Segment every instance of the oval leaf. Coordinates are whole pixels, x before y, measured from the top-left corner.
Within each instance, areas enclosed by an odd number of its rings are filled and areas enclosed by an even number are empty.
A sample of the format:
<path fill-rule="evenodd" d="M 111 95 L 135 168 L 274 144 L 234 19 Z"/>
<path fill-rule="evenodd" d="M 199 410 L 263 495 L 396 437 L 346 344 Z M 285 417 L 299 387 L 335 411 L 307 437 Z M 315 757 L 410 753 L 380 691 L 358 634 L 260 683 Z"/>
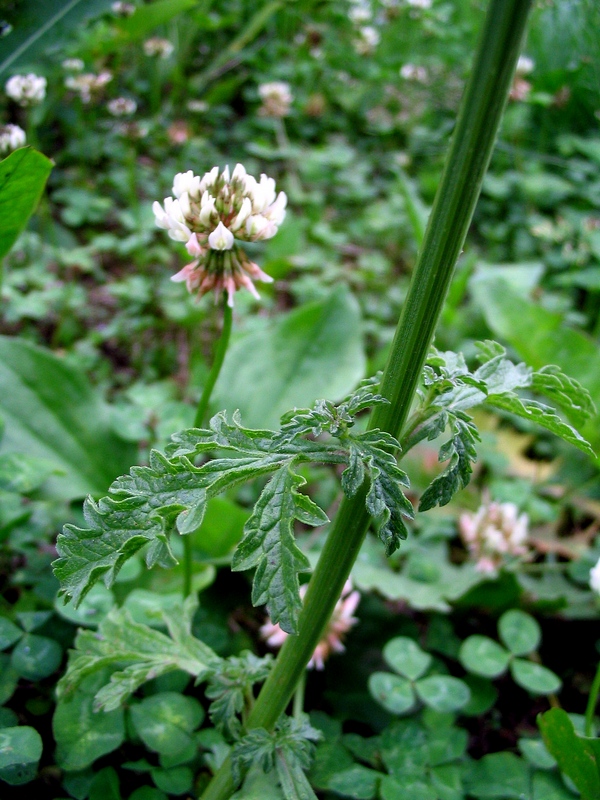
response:
<path fill-rule="evenodd" d="M 26 783 L 33 779 L 37 771 L 37 766 L 43 750 L 42 740 L 38 732 L 33 728 L 26 726 L 0 728 L 0 779 L 11 785 L 18 785 Z"/>
<path fill-rule="evenodd" d="M 383 655 L 385 660 L 389 666 L 401 675 L 413 681 L 421 677 L 430 666 L 432 659 L 431 655 L 423 651 L 414 640 L 408 637 L 396 637 L 387 643 L 383 650 Z"/>
<path fill-rule="evenodd" d="M 470 700 L 470 690 L 466 683 L 455 677 L 443 675 L 434 675 L 422 679 L 416 682 L 415 689 L 418 696 L 426 705 L 436 711 L 444 713 L 458 710 L 465 706 Z"/>
<path fill-rule="evenodd" d="M 459 659 L 464 668 L 473 673 L 482 677 L 493 678 L 500 676 L 507 668 L 510 658 L 510 654 L 496 642 L 486 636 L 474 635 L 467 638 L 463 643 L 459 652 Z"/>
<path fill-rule="evenodd" d="M 383 672 L 376 672 L 370 676 L 368 684 L 370 692 L 374 699 L 392 714 L 401 714 L 407 711 L 413 707 L 415 703 L 415 694 L 409 681 L 399 676 Z"/>
<path fill-rule="evenodd" d="M 189 747 L 192 740 L 190 735 L 201 723 L 204 717 L 204 710 L 196 699 L 173 692 L 164 692 L 146 698 L 131 708 L 131 719 L 139 736 L 149 749 L 166 756 L 175 755 Z"/>
<path fill-rule="evenodd" d="M 498 629 L 501 640 L 512 653 L 517 656 L 527 655 L 537 649 L 541 640 L 541 629 L 536 620 L 528 614 L 518 609 L 512 609 L 502 615 L 498 624 Z"/>
<path fill-rule="evenodd" d="M 560 690 L 562 683 L 560 679 L 555 673 L 543 666 L 530 661 L 519 659 L 515 659 L 511 665 L 511 673 L 514 680 L 518 684 L 523 688 L 535 694 L 544 695 L 552 694 Z"/>
<path fill-rule="evenodd" d="M 62 649 L 56 641 L 47 637 L 34 634 L 25 634 L 18 643 L 12 652 L 11 661 L 12 667 L 24 678 L 35 681 L 50 676 L 59 666 L 62 659 Z"/>
<path fill-rule="evenodd" d="M 52 162 L 42 154 L 28 146 L 17 150 L 0 162 L 0 217 L 2 221 L 0 228 L 0 262 L 11 249 L 18 236 L 25 227 L 29 218 L 36 208 L 52 167 Z"/>

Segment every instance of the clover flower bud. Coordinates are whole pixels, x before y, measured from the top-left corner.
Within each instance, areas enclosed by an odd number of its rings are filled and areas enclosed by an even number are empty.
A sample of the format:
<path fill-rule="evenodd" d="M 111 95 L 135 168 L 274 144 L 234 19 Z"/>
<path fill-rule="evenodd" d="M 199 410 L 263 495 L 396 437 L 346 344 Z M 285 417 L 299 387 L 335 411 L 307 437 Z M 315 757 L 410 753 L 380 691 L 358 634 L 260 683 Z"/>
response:
<path fill-rule="evenodd" d="M 519 514 L 517 506 L 509 502 L 503 503 L 491 502 L 482 506 L 475 514 L 465 513 L 460 516 L 459 523 L 460 534 L 471 555 L 475 559 L 477 570 L 486 574 L 495 575 L 508 558 L 525 558 L 529 552 L 527 547 L 528 525 L 528 514 Z"/>
<path fill-rule="evenodd" d="M 400 69 L 399 74 L 403 79 L 422 83 L 427 82 L 428 76 L 427 71 L 424 67 L 410 63 L 406 63 Z"/>
<path fill-rule="evenodd" d="M 35 105 L 39 103 L 45 98 L 46 92 L 47 81 L 45 77 L 38 76 L 33 73 L 25 75 L 14 75 L 6 82 L 5 87 L 6 94 L 13 100 L 23 107 Z"/>
<path fill-rule="evenodd" d="M 355 40 L 354 45 L 356 52 L 361 55 L 368 55 L 376 48 L 380 41 L 380 33 L 374 26 L 364 26 L 359 28 L 357 32 L 358 38 Z"/>
<path fill-rule="evenodd" d="M 85 65 L 83 60 L 78 58 L 69 58 L 64 60 L 61 65 L 66 71 L 79 72 L 83 71 Z"/>
<path fill-rule="evenodd" d="M 0 154 L 3 154 L 23 146 L 26 142 L 26 136 L 25 131 L 18 126 L 12 124 L 8 124 L 0 127 Z"/>
<path fill-rule="evenodd" d="M 324 670 L 324 661 L 334 652 L 340 653 L 344 651 L 343 639 L 345 635 L 359 620 L 353 616 L 360 601 L 360 593 L 352 588 L 351 582 L 347 581 L 343 589 L 342 594 L 335 607 L 331 618 L 307 666 L 308 669 Z M 260 634 L 270 648 L 278 648 L 282 646 L 288 635 L 280 626 L 268 620 L 260 629 Z M 300 587 L 300 597 L 304 598 L 307 588 L 306 584 Z"/>
<path fill-rule="evenodd" d="M 82 102 L 86 104 L 90 102 L 93 96 L 101 91 L 113 78 L 113 74 L 106 69 L 98 74 L 90 73 L 84 73 L 74 76 L 70 76 L 65 79 L 65 87 L 79 94 Z"/>
<path fill-rule="evenodd" d="M 166 198 L 162 204 L 155 201 L 152 206 L 157 226 L 168 231 L 169 238 L 186 243 L 187 252 L 196 260 L 182 269 L 172 280 L 186 283 L 188 290 L 201 296 L 210 290 L 227 292 L 229 304 L 233 304 L 233 295 L 238 288 L 245 288 L 258 298 L 252 279 L 270 282 L 271 278 L 249 259 L 236 242 L 265 240 L 274 236 L 284 219 L 287 199 L 284 192 L 276 193 L 275 181 L 264 174 L 257 180 L 247 173 L 243 165 L 237 164 L 231 173 L 227 166 L 220 172 L 216 166 L 201 178 L 190 171 L 176 174 L 173 183 L 173 196 Z"/>
<path fill-rule="evenodd" d="M 529 57 L 525 55 L 519 56 L 515 70 L 516 74 L 521 75 L 530 74 L 528 73 L 532 72 L 535 66 L 535 62 Z"/>

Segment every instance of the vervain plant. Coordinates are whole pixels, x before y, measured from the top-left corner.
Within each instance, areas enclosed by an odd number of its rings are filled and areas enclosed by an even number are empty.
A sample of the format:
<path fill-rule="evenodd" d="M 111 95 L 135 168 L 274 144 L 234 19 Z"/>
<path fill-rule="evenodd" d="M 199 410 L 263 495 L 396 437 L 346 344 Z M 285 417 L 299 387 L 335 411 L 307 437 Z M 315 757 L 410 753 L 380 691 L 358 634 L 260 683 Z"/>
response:
<path fill-rule="evenodd" d="M 85 503 L 86 529 L 67 525 L 57 544 L 60 557 L 54 568 L 65 597 L 78 604 L 100 578 L 109 587 L 127 560 L 144 547 L 147 566 L 173 567 L 172 536 L 186 537 L 201 527 L 207 500 L 248 480 L 268 476 L 233 557 L 233 571 L 253 570 L 252 603 L 267 606 L 271 620 L 289 635 L 274 663 L 248 656 L 224 660 L 192 635 L 191 562 L 186 549 L 185 610 L 164 613 L 165 634 L 133 621 L 124 610 L 110 613 L 96 634 L 80 632 L 59 690 L 65 698 L 89 677 L 103 675 L 95 695 L 96 708 L 116 709 L 145 681 L 179 668 L 208 684 L 209 714 L 231 748 L 204 793 L 205 800 L 227 800 L 252 764 L 276 770 L 286 798 L 315 796 L 304 774 L 317 733 L 300 712 L 290 719 L 283 715 L 339 599 L 371 523 L 389 555 L 399 547 L 415 510 L 403 492 L 410 482 L 396 459 L 420 441 L 450 433 L 438 455 L 447 465 L 421 497 L 419 511 L 446 504 L 469 480 L 479 437 L 471 412 L 476 405 L 499 409 L 539 424 L 591 455 L 592 449 L 576 429 L 594 409 L 588 393 L 554 366 L 536 370 L 511 362 L 502 347 L 490 341 L 478 344 L 480 365 L 472 372 L 461 355 L 430 350 L 436 325 L 469 225 L 492 150 L 522 42 L 531 0 L 491 0 L 445 167 L 384 375 L 364 382 L 339 404 L 321 400 L 312 409 L 296 409 L 283 416 L 279 430 L 252 430 L 236 415 L 216 414 L 204 428 L 210 394 L 224 357 L 231 323 L 230 307 L 236 287 L 253 288 L 251 278 L 269 279 L 235 243 L 271 237 L 284 217 L 285 195 L 275 197 L 274 184 L 265 176 L 257 183 L 239 164 L 232 173 L 215 169 L 201 179 L 190 172 L 176 175 L 173 197 L 154 207 L 158 224 L 186 246 L 194 261 L 176 275 L 194 292 L 216 291 L 225 299 L 223 332 L 196 416 L 196 427 L 175 434 L 165 452 L 153 452 L 148 466 L 135 468 L 114 482 L 107 497 Z M 294 523 L 320 527 L 328 522 L 325 512 L 300 490 L 305 482 L 300 468 L 307 463 L 341 466 L 343 498 L 302 603 L 298 575 L 310 571 L 310 563 L 294 539 Z M 564 411 L 567 423 L 548 406 L 530 397 L 531 393 L 545 395 Z M 358 415 L 371 409 L 366 431 L 356 424 Z M 256 700 L 253 685 L 265 681 Z"/>

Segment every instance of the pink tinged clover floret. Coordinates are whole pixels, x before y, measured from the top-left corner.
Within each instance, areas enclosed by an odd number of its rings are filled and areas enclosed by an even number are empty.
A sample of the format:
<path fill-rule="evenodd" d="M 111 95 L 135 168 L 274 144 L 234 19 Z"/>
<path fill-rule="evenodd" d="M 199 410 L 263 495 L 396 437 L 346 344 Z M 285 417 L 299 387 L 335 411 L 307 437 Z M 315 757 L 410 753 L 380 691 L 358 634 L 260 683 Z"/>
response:
<path fill-rule="evenodd" d="M 189 254 L 196 260 L 186 266 L 171 279 L 177 282 L 186 282 L 187 290 L 200 296 L 214 290 L 217 296 L 223 291 L 227 292 L 229 305 L 233 305 L 233 296 L 238 288 L 245 288 L 258 298 L 253 281 L 271 282 L 272 278 L 263 272 L 236 243 L 257 241 L 272 238 L 285 218 L 287 198 L 284 192 L 276 193 L 274 180 L 263 174 L 258 181 L 247 173 L 243 165 L 237 164 L 232 173 L 227 166 L 220 172 L 216 166 L 201 178 L 190 171 L 175 175 L 172 188 L 173 196 L 166 198 L 162 204 L 154 201 L 153 208 L 156 226 L 166 229 L 170 238 L 185 243 Z"/>

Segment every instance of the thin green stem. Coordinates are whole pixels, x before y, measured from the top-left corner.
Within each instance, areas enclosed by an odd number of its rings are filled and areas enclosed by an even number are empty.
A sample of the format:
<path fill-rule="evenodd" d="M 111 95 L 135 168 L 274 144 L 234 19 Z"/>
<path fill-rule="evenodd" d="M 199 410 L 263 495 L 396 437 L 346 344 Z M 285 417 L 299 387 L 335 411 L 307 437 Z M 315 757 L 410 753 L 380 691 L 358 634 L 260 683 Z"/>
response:
<path fill-rule="evenodd" d="M 193 561 L 192 548 L 192 541 L 189 535 L 182 536 L 184 550 L 183 555 L 183 581 L 182 590 L 183 598 L 186 599 L 191 594 L 192 588 Z"/>
<path fill-rule="evenodd" d="M 588 737 L 592 737 L 595 735 L 594 730 L 594 723 L 593 725 L 595 711 L 600 690 L 600 664 L 599 662 L 594 680 L 591 687 L 585 714 L 585 735 Z"/>
<path fill-rule="evenodd" d="M 215 348 L 213 363 L 205 385 L 198 405 L 194 423 L 194 427 L 201 427 L 206 421 L 206 417 L 212 392 L 221 370 L 227 349 L 231 332 L 232 320 L 232 309 L 227 303 L 227 298 L 224 294 L 223 303 L 223 322 L 221 334 Z"/>
<path fill-rule="evenodd" d="M 462 248 L 492 151 L 520 49 L 532 0 L 491 0 L 469 82 L 465 92 L 447 160 L 382 382 L 382 393 L 391 403 L 374 410 L 369 425 L 397 435 L 403 430 L 458 256 Z M 354 497 L 343 499 L 309 585 L 300 617 L 298 636 L 288 636 L 248 720 L 248 727 L 272 728 L 286 708 L 340 596 L 366 534 L 369 518 L 365 505 L 366 490 L 363 486 Z M 229 762 L 225 762 L 203 795 L 203 800 L 227 800 L 234 790 Z"/>

